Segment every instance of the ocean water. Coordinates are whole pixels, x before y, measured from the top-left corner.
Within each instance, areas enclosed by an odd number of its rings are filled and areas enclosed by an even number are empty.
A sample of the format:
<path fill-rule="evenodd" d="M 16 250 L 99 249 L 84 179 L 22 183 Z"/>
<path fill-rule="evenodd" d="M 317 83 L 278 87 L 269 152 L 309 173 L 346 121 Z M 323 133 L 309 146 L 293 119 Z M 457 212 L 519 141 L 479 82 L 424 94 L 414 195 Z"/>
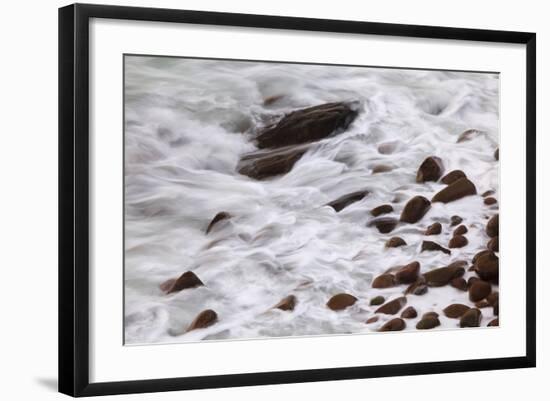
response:
<path fill-rule="evenodd" d="M 416 170 L 423 160 L 431 155 L 442 157 L 446 172 L 461 168 L 481 193 L 492 188 L 499 197 L 499 167 L 493 156 L 499 140 L 499 78 L 497 74 L 186 59 L 180 58 L 126 56 L 125 69 L 125 344 L 169 343 L 192 341 L 374 332 L 392 316 L 381 315 L 377 323 L 365 324 L 376 308 L 368 304 L 372 296 L 383 295 L 388 301 L 403 294 L 404 285 L 382 290 L 371 288 L 372 279 L 391 267 L 419 261 L 422 273 L 460 259 L 470 260 L 489 241 L 484 231 L 488 216 L 498 213 L 498 206 L 485 206 L 481 196 L 470 196 L 447 204 L 435 203 L 419 223 L 400 225 L 390 234 L 381 234 L 373 227 L 366 227 L 372 208 L 390 202 L 396 211 L 388 216 L 398 217 L 407 200 L 418 194 L 430 198 L 445 185 L 435 182 L 415 183 Z M 253 130 L 295 109 L 342 100 L 359 100 L 359 115 L 346 132 L 316 143 L 286 175 L 259 181 L 235 172 L 241 155 L 255 150 Z M 423 296 L 408 295 L 408 304 L 418 309 L 419 318 L 408 320 L 406 330 L 413 330 L 422 313 L 434 310 L 440 314 L 441 330 L 458 328 L 458 320 L 445 318 L 440 310 L 451 303 L 471 304 L 466 293 L 449 286 L 431 289 Z M 469 244 L 446 255 L 440 252 L 419 252 L 423 238 L 446 246 L 454 228 L 448 226 L 452 215 L 463 217 Z M 160 290 L 159 284 L 191 269 L 206 285 L 167 295 Z M 324 205 L 342 195 L 367 188 L 371 194 L 338 213 Z M 219 321 L 209 328 L 185 332 L 196 315 L 207 308 L 217 311 Z M 325 307 L 330 296 L 343 292 L 357 296 L 358 303 L 338 313 Z M 271 309 L 279 300 L 292 293 L 298 300 L 293 312 Z M 216 226 L 207 236 L 205 231 L 212 218 L 222 210 L 235 217 Z M 409 245 L 387 250 L 383 245 L 390 236 L 401 236 Z M 443 224 L 442 235 L 425 237 L 423 230 L 436 220 Z M 468 141 L 457 143 L 457 137 L 468 128 L 483 131 Z M 372 174 L 372 167 L 381 164 L 393 166 L 390 172 Z M 483 308 L 482 327 L 493 319 L 492 308 Z"/>

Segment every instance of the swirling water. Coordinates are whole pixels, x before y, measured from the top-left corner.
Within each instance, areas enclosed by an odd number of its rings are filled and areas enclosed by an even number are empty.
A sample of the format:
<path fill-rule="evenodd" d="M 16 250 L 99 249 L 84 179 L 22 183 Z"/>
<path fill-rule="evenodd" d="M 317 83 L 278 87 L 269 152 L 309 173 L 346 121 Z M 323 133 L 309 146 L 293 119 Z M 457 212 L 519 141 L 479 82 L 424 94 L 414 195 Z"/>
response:
<path fill-rule="evenodd" d="M 377 324 L 364 324 L 374 311 L 368 300 L 378 294 L 390 299 L 403 293 L 403 286 L 381 290 L 371 288 L 371 279 L 391 267 L 419 260 L 423 272 L 463 258 L 468 260 L 488 242 L 483 227 L 497 206 L 487 207 L 480 196 L 472 196 L 446 204 L 436 203 L 418 224 L 398 226 L 391 235 L 379 233 L 374 227 L 366 227 L 372 207 L 392 202 L 397 218 L 406 201 L 417 194 L 430 198 L 443 187 L 442 183 L 415 183 L 416 168 L 429 155 L 442 157 L 446 171 L 462 169 L 475 184 L 479 193 L 493 188 L 498 199 L 499 170 L 492 153 L 498 146 L 499 120 L 499 78 L 497 74 L 189 59 L 181 58 L 125 56 L 125 341 L 129 344 L 368 332 L 377 330 L 391 316 L 382 316 Z M 286 175 L 260 181 L 236 173 L 236 167 L 241 155 L 254 150 L 253 129 L 296 109 L 339 100 L 360 100 L 360 114 L 347 131 L 316 143 Z M 460 215 L 468 227 L 468 246 L 452 250 L 450 257 L 440 252 L 419 252 L 424 229 L 437 220 L 445 226 L 442 235 L 428 238 L 445 246 L 452 235 L 448 224 L 452 215 Z M 453 302 L 468 303 L 467 293 L 448 287 L 432 288 L 426 295 L 409 297 L 409 301 L 420 313 L 440 309 Z M 167 295 L 158 288 L 160 284 L 189 270 L 195 272 L 206 285 Z M 341 195 L 363 189 L 371 191 L 367 197 L 337 213 L 325 204 Z M 185 332 L 190 322 L 203 309 L 215 309 L 220 320 L 209 328 Z M 344 311 L 333 312 L 324 305 L 332 295 L 342 292 L 354 294 L 359 302 Z M 298 301 L 294 311 L 288 312 L 270 308 L 288 294 L 294 294 Z M 204 234 L 209 221 L 222 210 L 235 217 Z M 385 240 L 398 234 L 409 244 L 397 249 L 384 249 Z M 457 143 L 458 134 L 472 128 L 483 131 L 468 141 Z M 440 316 L 441 328 L 457 328 L 457 321 Z M 393 167 L 388 173 L 372 174 L 372 167 L 382 164 Z M 482 326 L 492 319 L 491 310 L 483 309 Z M 407 322 L 407 330 L 413 330 L 417 319 Z"/>

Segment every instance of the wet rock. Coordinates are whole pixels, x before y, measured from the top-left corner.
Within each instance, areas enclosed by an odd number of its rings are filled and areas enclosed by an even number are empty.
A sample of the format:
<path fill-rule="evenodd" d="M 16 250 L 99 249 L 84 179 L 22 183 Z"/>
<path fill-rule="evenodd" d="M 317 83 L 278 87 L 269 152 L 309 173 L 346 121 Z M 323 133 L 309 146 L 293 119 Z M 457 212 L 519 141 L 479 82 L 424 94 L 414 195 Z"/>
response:
<path fill-rule="evenodd" d="M 441 180 L 441 182 L 447 185 L 449 185 L 461 178 L 466 178 L 466 177 L 465 173 L 461 170 L 454 170 L 444 176 Z"/>
<path fill-rule="evenodd" d="M 484 204 L 487 205 L 492 205 L 497 203 L 497 200 L 493 197 L 488 197 L 484 199 Z"/>
<path fill-rule="evenodd" d="M 493 306 L 493 313 L 495 316 L 499 316 L 499 300 L 497 299 Z"/>
<path fill-rule="evenodd" d="M 295 307 L 297 302 L 297 298 L 293 295 L 289 295 L 281 300 L 280 302 L 276 304 L 273 308 L 279 309 L 285 311 L 293 311 Z"/>
<path fill-rule="evenodd" d="M 345 309 L 355 304 L 357 300 L 357 298 L 349 294 L 343 293 L 335 295 L 327 302 L 326 306 L 332 310 L 337 311 Z"/>
<path fill-rule="evenodd" d="M 498 214 L 494 216 L 488 221 L 488 222 L 486 226 L 486 232 L 489 237 L 495 237 L 499 235 L 499 216 Z"/>
<path fill-rule="evenodd" d="M 489 307 L 491 306 L 486 300 L 482 300 L 475 303 L 476 308 L 482 309 L 483 308 Z"/>
<path fill-rule="evenodd" d="M 451 217 L 451 221 L 450 225 L 453 227 L 459 225 L 463 220 L 460 216 L 454 215 L 452 216 Z"/>
<path fill-rule="evenodd" d="M 489 305 L 494 306 L 499 300 L 499 292 L 497 291 L 493 292 L 486 298 L 486 299 L 489 304 Z"/>
<path fill-rule="evenodd" d="M 460 319 L 460 327 L 464 328 L 465 327 L 479 327 L 481 320 L 481 311 L 476 308 L 472 308 L 470 309 L 464 313 Z"/>
<path fill-rule="evenodd" d="M 499 148 L 497 148 L 494 153 L 494 157 L 496 161 L 497 160 L 498 162 L 499 158 Z"/>
<path fill-rule="evenodd" d="M 169 294 L 172 293 L 181 291 L 181 290 L 203 286 L 204 284 L 193 272 L 187 271 L 178 278 L 169 280 L 161 285 L 161 289 Z"/>
<path fill-rule="evenodd" d="M 370 318 L 366 321 L 366 324 L 371 324 L 377 322 L 379 320 L 379 316 L 374 316 Z"/>
<path fill-rule="evenodd" d="M 211 309 L 207 309 L 199 313 L 187 329 L 187 331 L 204 328 L 208 327 L 214 324 L 218 319 L 217 313 Z"/>
<path fill-rule="evenodd" d="M 472 285 L 475 282 L 480 281 L 480 278 L 479 277 L 475 277 L 473 276 L 469 278 L 467 282 L 468 288 L 469 289 Z"/>
<path fill-rule="evenodd" d="M 333 208 L 337 213 L 351 204 L 359 201 L 366 197 L 369 193 L 369 191 L 364 190 L 362 191 L 358 191 L 344 195 L 333 201 L 327 204 L 329 206 Z"/>
<path fill-rule="evenodd" d="M 461 304 L 456 303 L 450 305 L 443 309 L 443 312 L 446 317 L 456 319 L 461 318 L 470 308 L 469 306 Z"/>
<path fill-rule="evenodd" d="M 465 271 L 463 265 L 456 263 L 443 267 L 434 269 L 430 271 L 423 274 L 425 280 L 427 285 L 433 287 L 438 287 L 443 286 L 448 284 L 455 278 L 464 276 Z"/>
<path fill-rule="evenodd" d="M 427 212 L 430 208 L 431 204 L 429 200 L 422 196 L 415 196 L 408 201 L 403 210 L 400 217 L 400 221 L 408 223 L 415 223 L 419 221 Z"/>
<path fill-rule="evenodd" d="M 403 310 L 400 316 L 405 319 L 412 319 L 417 317 L 417 312 L 415 308 L 411 306 L 409 306 Z"/>
<path fill-rule="evenodd" d="M 488 241 L 487 246 L 488 250 L 492 251 L 493 252 L 499 252 L 499 237 L 497 236 L 492 238 Z"/>
<path fill-rule="evenodd" d="M 300 146 L 298 147 L 287 147 L 274 150 L 265 150 L 249 153 L 242 156 L 237 166 L 237 171 L 241 174 L 259 180 L 285 174 L 291 171 L 296 162 L 307 152 L 309 146 Z"/>
<path fill-rule="evenodd" d="M 383 214 L 387 214 L 393 212 L 394 210 L 392 206 L 388 204 L 383 204 L 385 205 L 381 205 L 371 210 L 370 212 L 372 216 L 376 217 Z"/>
<path fill-rule="evenodd" d="M 436 181 L 440 178 L 443 173 L 443 165 L 441 159 L 438 157 L 432 156 L 425 159 L 420 166 L 417 172 L 416 182 L 420 183 L 430 181 Z"/>
<path fill-rule="evenodd" d="M 453 231 L 453 235 L 456 236 L 463 235 L 467 233 L 468 231 L 467 227 L 464 225 L 460 225 Z"/>
<path fill-rule="evenodd" d="M 257 144 L 259 148 L 275 148 L 312 142 L 325 138 L 333 134 L 337 134 L 346 130 L 350 124 L 354 121 L 358 114 L 358 102 L 336 102 L 323 104 L 294 111 L 281 118 L 278 123 L 269 126 L 262 130 L 256 138 Z"/>
<path fill-rule="evenodd" d="M 489 281 L 494 281 L 498 282 L 499 276 L 499 260 L 497 256 L 493 253 L 488 253 L 490 254 L 485 254 L 476 259 L 474 266 L 475 271 L 482 280 Z"/>
<path fill-rule="evenodd" d="M 439 316 L 439 314 L 438 313 L 434 311 L 430 311 L 423 314 L 422 318 L 430 318 L 428 317 L 438 318 Z"/>
<path fill-rule="evenodd" d="M 432 241 L 423 241 L 422 244 L 421 248 L 421 252 L 426 251 L 440 251 L 446 254 L 450 255 L 451 251 L 447 249 Z"/>
<path fill-rule="evenodd" d="M 439 324 L 441 324 L 438 318 L 438 317 L 429 316 L 427 317 L 423 317 L 416 325 L 416 329 L 421 330 L 431 329 L 441 325 Z"/>
<path fill-rule="evenodd" d="M 487 327 L 495 327 L 499 326 L 499 320 L 500 319 L 496 318 L 492 320 L 488 323 Z"/>
<path fill-rule="evenodd" d="M 207 234 L 213 229 L 215 225 L 222 221 L 229 219 L 232 217 L 229 213 L 225 212 L 220 212 L 215 215 L 215 216 L 211 221 L 208 226 L 206 231 L 206 235 Z"/>
<path fill-rule="evenodd" d="M 376 306 L 381 305 L 385 302 L 385 298 L 382 296 L 374 296 L 370 301 L 370 305 L 372 306 Z"/>
<path fill-rule="evenodd" d="M 399 318 L 394 318 L 385 323 L 385 324 L 378 330 L 382 332 L 393 331 L 400 331 L 404 329 L 405 329 L 406 325 L 405 321 L 403 319 Z"/>
<path fill-rule="evenodd" d="M 391 141 L 393 142 L 388 142 L 380 144 L 378 147 L 378 152 L 385 155 L 394 153 L 398 146 L 398 142 L 396 141 Z"/>
<path fill-rule="evenodd" d="M 367 225 L 369 227 L 375 226 L 381 234 L 382 233 L 388 233 L 394 230 L 398 223 L 398 220 L 394 218 L 388 217 L 380 217 L 374 219 L 370 221 Z"/>
<path fill-rule="evenodd" d="M 263 103 L 264 106 L 270 106 L 277 102 L 286 96 L 280 94 L 278 95 L 274 95 L 264 98 Z"/>
<path fill-rule="evenodd" d="M 385 246 L 388 248 L 393 248 L 407 245 L 405 241 L 402 238 L 398 237 L 391 237 L 385 244 Z"/>
<path fill-rule="evenodd" d="M 467 238 L 461 235 L 454 235 L 456 236 L 452 237 L 448 244 L 448 247 L 452 249 L 455 248 L 461 248 L 467 245 L 469 243 L 468 242 Z"/>
<path fill-rule="evenodd" d="M 469 299 L 473 302 L 477 302 L 483 299 L 488 296 L 491 292 L 491 286 L 487 281 L 479 280 L 472 283 L 468 290 L 469 294 Z"/>
<path fill-rule="evenodd" d="M 395 277 L 391 274 L 382 274 L 374 279 L 372 282 L 372 287 L 375 288 L 381 289 L 382 288 L 388 288 L 392 287 L 396 285 Z"/>
<path fill-rule="evenodd" d="M 405 294 L 411 294 L 419 296 L 424 295 L 428 290 L 428 288 L 425 282 L 425 280 L 421 275 L 417 280 L 417 281 L 413 283 L 405 290 Z"/>
<path fill-rule="evenodd" d="M 493 190 L 488 190 L 486 191 L 482 194 L 482 198 L 483 196 L 484 198 L 489 196 L 495 194 L 495 191 Z"/>
<path fill-rule="evenodd" d="M 378 308 L 375 312 L 376 313 L 380 313 L 392 315 L 396 314 L 405 306 L 407 302 L 407 298 L 405 297 L 398 297 L 384 304 Z"/>
<path fill-rule="evenodd" d="M 392 166 L 380 164 L 381 165 L 376 165 L 372 167 L 372 174 L 376 174 L 388 172 L 392 171 L 394 169 Z"/>
<path fill-rule="evenodd" d="M 409 284 L 413 283 L 417 280 L 420 270 L 420 266 L 419 262 L 415 261 L 399 269 L 395 274 L 395 279 L 397 283 L 402 284 Z"/>
<path fill-rule="evenodd" d="M 466 281 L 463 277 L 458 277 L 451 280 L 450 285 L 455 288 L 462 291 L 467 291 L 468 289 L 468 285 Z"/>
<path fill-rule="evenodd" d="M 436 222 L 429 226 L 428 227 L 425 232 L 425 235 L 437 235 L 441 233 L 442 229 L 442 225 L 438 222 Z"/>
<path fill-rule="evenodd" d="M 489 250 L 483 250 L 475 254 L 472 260 L 472 263 L 475 264 L 478 258 L 482 256 L 487 254 L 491 254 L 492 252 Z"/>
<path fill-rule="evenodd" d="M 439 202 L 448 203 L 462 198 L 467 196 L 474 195 L 477 193 L 475 186 L 471 181 L 466 178 L 461 178 L 446 187 L 440 191 L 432 198 L 432 202 Z"/>
<path fill-rule="evenodd" d="M 481 135 L 485 133 L 484 132 L 476 129 L 468 129 L 459 135 L 457 139 L 457 143 L 460 143 L 468 141 L 476 137 Z"/>

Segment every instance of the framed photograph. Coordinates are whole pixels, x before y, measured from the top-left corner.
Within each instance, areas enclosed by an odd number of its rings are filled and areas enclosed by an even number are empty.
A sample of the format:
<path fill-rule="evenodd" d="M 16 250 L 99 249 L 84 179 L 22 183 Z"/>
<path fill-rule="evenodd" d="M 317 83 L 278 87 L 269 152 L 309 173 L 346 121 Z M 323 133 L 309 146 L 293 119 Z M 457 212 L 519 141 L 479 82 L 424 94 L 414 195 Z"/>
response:
<path fill-rule="evenodd" d="M 59 9 L 59 391 L 74 396 L 145 392 L 535 367 L 535 33 L 225 13 L 77 4 Z"/>

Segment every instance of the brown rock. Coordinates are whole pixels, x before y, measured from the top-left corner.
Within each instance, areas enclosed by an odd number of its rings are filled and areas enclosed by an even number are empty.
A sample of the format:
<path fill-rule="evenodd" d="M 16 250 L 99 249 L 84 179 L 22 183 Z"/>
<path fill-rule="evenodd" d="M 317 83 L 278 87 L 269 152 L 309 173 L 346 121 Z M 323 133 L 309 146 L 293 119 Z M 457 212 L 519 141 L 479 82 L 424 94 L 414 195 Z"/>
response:
<path fill-rule="evenodd" d="M 290 145 L 294 145 L 312 142 L 325 138 L 334 133 L 340 133 L 347 129 L 350 124 L 354 121 L 358 114 L 358 102 L 352 102 L 350 103 L 339 102 L 324 104 L 294 111 L 286 115 L 277 123 L 267 127 L 260 132 L 256 139 L 259 148 L 277 148 Z"/>
<path fill-rule="evenodd" d="M 439 321 L 438 317 L 428 316 L 429 317 L 424 317 L 417 323 L 416 328 L 416 329 L 421 330 L 431 329 L 436 327 L 440 325 L 440 321 Z"/>
<path fill-rule="evenodd" d="M 493 252 L 499 252 L 499 237 L 497 236 L 488 241 L 487 246 L 488 250 L 492 251 Z"/>
<path fill-rule="evenodd" d="M 379 276 L 375 278 L 372 282 L 372 287 L 375 288 L 381 289 L 382 288 L 388 288 L 392 287 L 396 285 L 395 277 L 391 274 L 387 274 L 387 273 Z"/>
<path fill-rule="evenodd" d="M 388 248 L 393 248 L 407 245 L 405 241 L 402 238 L 398 237 L 392 237 L 386 242 L 385 246 Z"/>
<path fill-rule="evenodd" d="M 398 220 L 394 218 L 386 217 L 381 217 L 373 219 L 366 225 L 369 227 L 375 226 L 381 234 L 382 233 L 388 233 L 392 231 L 397 226 L 398 222 Z"/>
<path fill-rule="evenodd" d="M 475 129 L 469 129 L 461 133 L 457 139 L 457 143 L 460 143 L 468 141 L 472 139 L 477 136 L 481 135 L 485 132 Z"/>
<path fill-rule="evenodd" d="M 466 281 L 463 277 L 459 277 L 452 279 L 450 283 L 451 286 L 462 291 L 467 291 L 468 289 L 468 285 Z"/>
<path fill-rule="evenodd" d="M 372 174 L 376 174 L 388 172 L 393 170 L 393 167 L 388 165 L 376 165 L 372 167 Z"/>
<path fill-rule="evenodd" d="M 444 267 L 437 268 L 423 274 L 424 277 L 428 286 L 435 287 L 443 286 L 449 284 L 452 279 L 463 276 L 465 272 L 464 268 L 457 264 L 452 264 Z"/>
<path fill-rule="evenodd" d="M 378 308 L 375 312 L 376 313 L 380 313 L 392 315 L 396 314 L 405 306 L 407 302 L 407 298 L 405 297 L 398 297 L 384 304 Z"/>
<path fill-rule="evenodd" d="M 471 181 L 466 178 L 461 178 L 446 187 L 440 191 L 432 198 L 432 202 L 439 202 L 448 203 L 462 198 L 471 195 L 475 195 L 477 192 L 475 186 Z"/>
<path fill-rule="evenodd" d="M 491 285 L 483 280 L 474 281 L 469 288 L 469 299 L 473 302 L 477 302 L 483 299 L 488 296 L 491 292 Z"/>
<path fill-rule="evenodd" d="M 478 258 L 482 256 L 487 254 L 491 254 L 492 252 L 489 250 L 483 250 L 475 254 L 472 260 L 472 263 L 475 264 Z"/>
<path fill-rule="evenodd" d="M 499 292 L 497 291 L 493 292 L 486 298 L 486 299 L 488 303 L 492 306 L 494 306 L 499 300 Z"/>
<path fill-rule="evenodd" d="M 477 258 L 474 267 L 475 271 L 482 280 L 498 282 L 499 276 L 499 260 L 497 256 L 493 253 L 488 253 L 490 254 L 485 254 Z"/>
<path fill-rule="evenodd" d="M 416 178 L 416 182 L 420 183 L 430 181 L 436 181 L 440 178 L 443 173 L 443 165 L 441 159 L 438 157 L 432 156 L 425 159 L 420 166 L 418 170 Z"/>
<path fill-rule="evenodd" d="M 499 158 L 499 148 L 497 148 L 494 153 L 494 157 L 496 161 L 497 160 L 498 162 Z"/>
<path fill-rule="evenodd" d="M 266 97 L 263 102 L 264 106 L 269 106 L 275 103 L 285 97 L 285 96 L 280 94 L 278 95 L 274 95 Z"/>
<path fill-rule="evenodd" d="M 464 225 L 460 225 L 453 231 L 453 235 L 456 236 L 460 236 L 466 234 L 468 231 L 467 227 Z"/>
<path fill-rule="evenodd" d="M 160 284 L 159 288 L 160 286 L 161 291 L 166 292 L 167 292 L 172 288 L 174 284 L 177 280 L 176 278 L 172 278 Z"/>
<path fill-rule="evenodd" d="M 489 307 L 491 306 L 486 300 L 482 300 L 475 303 L 476 308 L 482 309 L 483 308 Z"/>
<path fill-rule="evenodd" d="M 424 276 L 420 276 L 415 283 L 413 283 L 405 290 L 405 294 L 409 294 L 418 295 L 416 296 L 424 295 L 428 290 L 428 288 L 423 277 Z"/>
<path fill-rule="evenodd" d="M 441 233 L 442 229 L 442 225 L 438 222 L 436 222 L 429 226 L 428 227 L 426 230 L 425 235 L 437 235 Z"/>
<path fill-rule="evenodd" d="M 370 305 L 372 306 L 376 306 L 381 305 L 385 302 L 385 298 L 382 296 L 374 296 L 370 301 Z"/>
<path fill-rule="evenodd" d="M 460 327 L 464 328 L 465 327 L 479 327 L 481 320 L 481 312 L 479 309 L 475 308 L 471 308 L 463 314 L 460 320 Z"/>
<path fill-rule="evenodd" d="M 169 280 L 161 285 L 161 289 L 169 294 L 171 293 L 178 292 L 185 289 L 203 286 L 204 284 L 193 272 L 187 271 L 178 278 Z"/>
<path fill-rule="evenodd" d="M 419 274 L 420 268 L 420 264 L 415 261 L 399 269 L 395 274 L 395 278 L 398 284 L 409 284 L 414 283 L 417 279 Z"/>
<path fill-rule="evenodd" d="M 438 318 L 439 316 L 439 314 L 438 313 L 434 311 L 429 311 L 431 312 L 427 312 L 422 315 L 422 318 L 430 318 L 428 317 Z"/>
<path fill-rule="evenodd" d="M 466 178 L 466 177 L 465 173 L 461 170 L 454 170 L 444 176 L 441 180 L 441 182 L 447 185 L 449 185 L 461 178 Z"/>
<path fill-rule="evenodd" d="M 443 309 L 443 312 L 446 317 L 456 319 L 461 317 L 471 308 L 467 306 L 462 304 L 452 304 Z"/>
<path fill-rule="evenodd" d="M 332 310 L 337 311 L 345 309 L 351 306 L 357 302 L 357 298 L 349 294 L 344 293 L 340 293 L 330 298 L 326 305 Z"/>
<path fill-rule="evenodd" d="M 281 300 L 280 302 L 276 304 L 273 308 L 279 309 L 285 311 L 293 311 L 297 302 L 297 298 L 293 295 L 289 295 Z"/>
<path fill-rule="evenodd" d="M 378 330 L 382 332 L 391 331 L 399 331 L 403 330 L 406 326 L 406 324 L 404 320 L 400 318 L 394 318 L 385 323 L 385 324 Z"/>
<path fill-rule="evenodd" d="M 469 289 L 474 282 L 480 281 L 480 278 L 479 277 L 475 277 L 473 276 L 469 278 L 467 282 L 468 288 Z"/>
<path fill-rule="evenodd" d="M 237 171 L 241 174 L 259 180 L 285 174 L 291 171 L 296 162 L 307 152 L 309 146 L 291 146 L 273 150 L 262 150 L 246 154 L 242 156 L 237 166 Z"/>
<path fill-rule="evenodd" d="M 451 217 L 451 224 L 449 224 L 453 227 L 459 225 L 463 220 L 460 216 L 454 215 L 452 216 Z"/>
<path fill-rule="evenodd" d="M 487 327 L 495 327 L 499 326 L 499 320 L 500 319 L 496 318 L 492 320 L 488 323 Z"/>
<path fill-rule="evenodd" d="M 494 216 L 488 221 L 488 222 L 486 226 L 486 232 L 489 237 L 495 237 L 499 235 L 499 216 L 498 214 Z"/>
<path fill-rule="evenodd" d="M 446 254 L 451 254 L 450 250 L 447 249 L 432 241 L 423 241 L 422 244 L 421 248 L 421 252 L 426 251 L 440 251 Z"/>
<path fill-rule="evenodd" d="M 461 248 L 467 245 L 469 243 L 468 242 L 467 238 L 461 235 L 456 235 L 448 242 L 448 247 L 452 249 L 455 248 Z"/>
<path fill-rule="evenodd" d="M 484 204 L 487 205 L 492 205 L 497 203 L 497 200 L 493 197 L 488 197 L 484 199 Z"/>
<path fill-rule="evenodd" d="M 408 201 L 403 210 L 399 219 L 403 222 L 411 223 L 415 223 L 419 221 L 427 212 L 430 208 L 431 204 L 429 200 L 422 196 L 415 196 Z"/>
<path fill-rule="evenodd" d="M 327 204 L 329 206 L 333 208 L 336 212 L 340 211 L 351 204 L 357 202 L 361 200 L 369 194 L 369 191 L 364 190 L 362 191 L 358 191 L 344 195 L 333 201 Z"/>
<path fill-rule="evenodd" d="M 499 300 L 497 299 L 498 300 L 494 303 L 493 308 L 493 314 L 496 316 L 500 315 L 499 314 Z"/>
<path fill-rule="evenodd" d="M 187 329 L 187 331 L 204 328 L 208 327 L 214 324 L 218 319 L 217 313 L 211 309 L 207 309 L 199 313 Z"/>
<path fill-rule="evenodd" d="M 377 322 L 379 320 L 379 316 L 374 316 L 370 318 L 366 321 L 366 324 L 371 324 Z"/>
<path fill-rule="evenodd" d="M 229 213 L 225 212 L 220 212 L 215 215 L 215 216 L 211 221 L 208 226 L 206 232 L 207 235 L 213 228 L 216 224 L 220 222 L 231 218 L 232 217 Z"/>
<path fill-rule="evenodd" d="M 495 194 L 495 191 L 493 190 L 488 190 L 486 191 L 482 194 L 482 198 L 483 196 L 484 198 L 491 195 Z"/>
<path fill-rule="evenodd" d="M 412 319 L 417 317 L 417 312 L 415 308 L 411 306 L 409 306 L 403 310 L 400 316 L 405 319 Z"/>
<path fill-rule="evenodd" d="M 393 212 L 393 210 L 394 210 L 392 206 L 388 204 L 383 204 L 385 205 L 381 205 L 371 210 L 370 214 L 376 217 L 383 214 L 387 214 Z"/>

